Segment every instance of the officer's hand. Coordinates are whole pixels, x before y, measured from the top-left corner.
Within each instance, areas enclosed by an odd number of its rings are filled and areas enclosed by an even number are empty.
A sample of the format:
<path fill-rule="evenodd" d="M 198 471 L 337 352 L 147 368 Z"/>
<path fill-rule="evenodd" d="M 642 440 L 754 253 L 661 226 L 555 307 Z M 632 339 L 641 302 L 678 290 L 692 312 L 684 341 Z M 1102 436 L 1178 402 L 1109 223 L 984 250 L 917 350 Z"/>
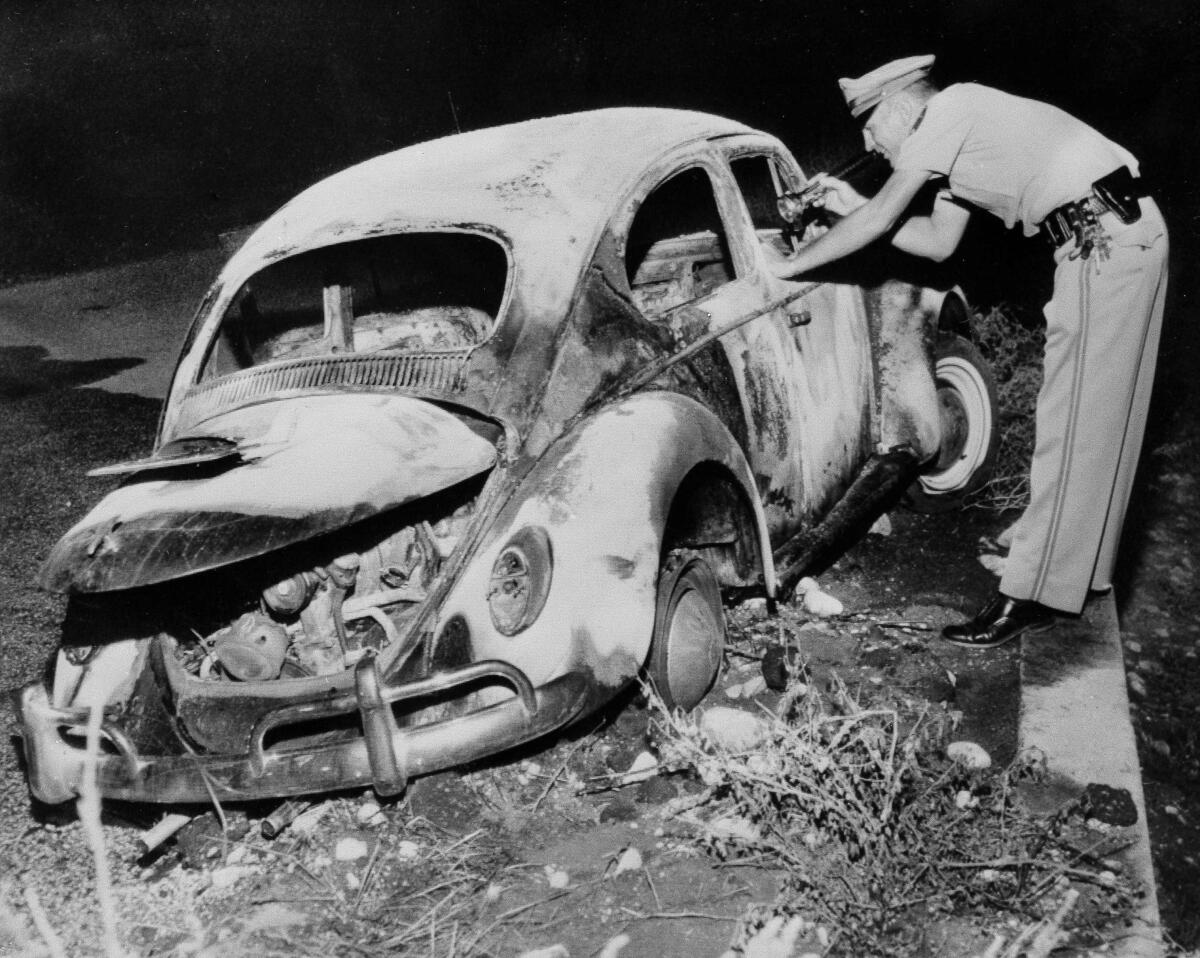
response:
<path fill-rule="evenodd" d="M 844 181 L 825 173 L 821 173 L 814 176 L 806 186 L 820 185 L 827 191 L 812 202 L 814 206 L 822 207 L 838 216 L 844 216 L 864 205 L 868 201 L 854 187 Z"/>

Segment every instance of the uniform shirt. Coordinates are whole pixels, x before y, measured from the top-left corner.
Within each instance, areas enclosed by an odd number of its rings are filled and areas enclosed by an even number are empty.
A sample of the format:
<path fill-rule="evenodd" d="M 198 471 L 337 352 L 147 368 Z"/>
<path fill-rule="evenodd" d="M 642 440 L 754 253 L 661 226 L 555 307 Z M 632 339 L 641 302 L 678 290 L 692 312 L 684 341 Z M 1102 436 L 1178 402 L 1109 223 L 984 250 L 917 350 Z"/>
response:
<path fill-rule="evenodd" d="M 1135 176 L 1139 172 L 1136 158 L 1085 123 L 1054 106 L 973 83 L 952 84 L 929 99 L 923 117 L 899 149 L 894 166 L 898 170 L 921 170 L 947 178 L 950 194 L 996 215 L 1010 228 L 1020 220 L 1027 236 L 1036 233 L 1038 225 L 1053 209 L 1086 196 L 1093 182 L 1119 167 L 1127 166 Z"/>

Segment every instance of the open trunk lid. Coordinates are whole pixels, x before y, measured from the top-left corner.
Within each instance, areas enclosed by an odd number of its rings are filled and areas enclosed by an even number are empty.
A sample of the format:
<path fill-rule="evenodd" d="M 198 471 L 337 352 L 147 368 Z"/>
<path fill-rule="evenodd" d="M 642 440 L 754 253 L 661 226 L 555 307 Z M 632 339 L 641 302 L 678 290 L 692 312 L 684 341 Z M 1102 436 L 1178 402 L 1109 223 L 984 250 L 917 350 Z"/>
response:
<path fill-rule="evenodd" d="M 496 447 L 443 408 L 414 398 L 368 394 L 339 394 L 283 399 L 240 408 L 207 421 L 190 436 L 167 444 L 152 457 L 107 470 L 129 474 L 131 480 L 105 498 L 55 545 L 40 574 L 40 585 L 53 592 L 90 593 L 130 588 L 162 582 L 247 559 L 330 532 L 445 489 L 490 469 L 496 458 Z"/>

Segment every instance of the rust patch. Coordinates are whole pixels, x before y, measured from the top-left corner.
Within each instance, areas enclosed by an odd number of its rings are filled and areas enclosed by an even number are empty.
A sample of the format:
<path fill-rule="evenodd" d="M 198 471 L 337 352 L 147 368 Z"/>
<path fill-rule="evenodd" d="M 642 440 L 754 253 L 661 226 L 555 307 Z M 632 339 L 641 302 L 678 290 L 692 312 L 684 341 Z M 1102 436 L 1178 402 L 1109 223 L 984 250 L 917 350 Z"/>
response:
<path fill-rule="evenodd" d="M 609 656 L 594 665 L 593 672 L 596 682 L 601 686 L 618 687 L 635 678 L 640 670 L 640 663 L 627 653 L 621 652 Z"/>
<path fill-rule="evenodd" d="M 562 152 L 556 152 L 531 164 L 526 172 L 506 180 L 494 184 L 489 188 L 505 200 L 534 196 L 548 199 L 553 195 L 543 180 L 547 171 L 553 168 Z"/>
<path fill-rule="evenodd" d="M 870 292 L 868 302 L 871 309 L 875 340 L 880 416 L 879 439 L 883 447 L 911 446 L 923 458 L 936 452 L 939 444 L 940 419 L 938 413 L 929 340 L 934 313 L 922 303 L 922 290 L 909 284 L 890 280 Z"/>
<path fill-rule="evenodd" d="M 602 656 L 598 654 L 589 630 L 586 626 L 579 625 L 572 627 L 571 638 L 576 660 L 580 667 L 590 670 L 597 686 L 617 689 L 635 678 L 640 673 L 641 663 L 626 651 L 618 651 Z"/>
<path fill-rule="evenodd" d="M 603 557 L 607 570 L 618 579 L 628 579 L 632 577 L 636 569 L 636 563 L 632 560 L 622 557 L 610 554 Z"/>
<path fill-rule="evenodd" d="M 788 406 L 779 382 L 769 374 L 763 375 L 745 353 L 743 359 L 746 388 L 751 414 L 758 429 L 762 448 L 785 460 L 789 453 L 788 430 Z"/>

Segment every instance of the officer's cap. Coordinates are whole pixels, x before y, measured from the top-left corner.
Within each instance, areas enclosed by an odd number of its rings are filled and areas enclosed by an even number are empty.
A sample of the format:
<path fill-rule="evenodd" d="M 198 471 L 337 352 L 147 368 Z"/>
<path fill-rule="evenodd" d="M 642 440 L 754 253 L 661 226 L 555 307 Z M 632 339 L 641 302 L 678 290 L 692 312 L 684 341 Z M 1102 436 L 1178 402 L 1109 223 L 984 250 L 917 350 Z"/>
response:
<path fill-rule="evenodd" d="M 856 118 L 870 111 L 888 96 L 914 83 L 927 77 L 935 61 L 935 55 L 919 55 L 892 61 L 856 79 L 843 78 L 838 81 L 852 116 Z"/>

